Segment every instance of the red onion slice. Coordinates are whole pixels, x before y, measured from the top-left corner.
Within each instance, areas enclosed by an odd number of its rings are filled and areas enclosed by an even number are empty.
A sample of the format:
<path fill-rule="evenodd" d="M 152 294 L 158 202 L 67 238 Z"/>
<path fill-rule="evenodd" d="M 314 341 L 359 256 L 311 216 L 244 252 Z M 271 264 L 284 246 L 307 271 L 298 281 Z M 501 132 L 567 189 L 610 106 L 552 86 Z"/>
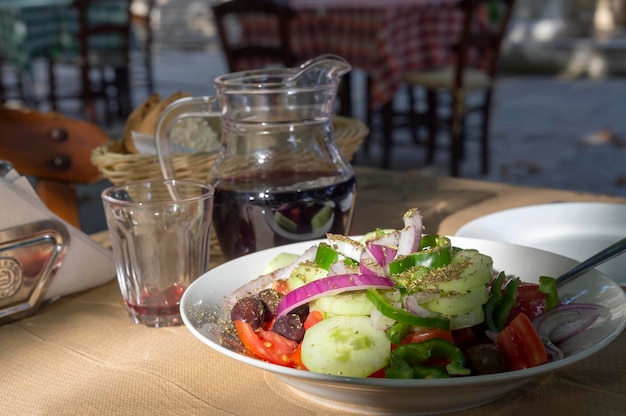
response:
<path fill-rule="evenodd" d="M 331 265 L 329 271 L 328 276 L 340 275 L 347 274 L 359 274 L 359 266 L 355 266 L 349 265 L 344 261 L 337 261 Z"/>
<path fill-rule="evenodd" d="M 373 244 L 380 245 L 397 248 L 400 234 L 398 230 L 394 230 L 383 234 L 374 236 L 365 241 L 366 247 Z"/>
<path fill-rule="evenodd" d="M 392 261 L 393 261 L 396 255 L 396 248 L 377 244 L 368 244 L 366 250 L 377 263 L 384 268 Z"/>
<path fill-rule="evenodd" d="M 404 256 L 419 251 L 423 227 L 421 212 L 416 208 L 408 210 L 403 216 L 403 219 L 405 227 L 400 231 L 400 235 L 396 257 Z"/>
<path fill-rule="evenodd" d="M 557 345 L 582 332 L 590 326 L 600 317 L 608 314 L 608 308 L 601 305 L 581 303 L 573 303 L 569 304 L 562 304 L 539 315 L 532 321 L 541 338 L 545 337 L 552 343 Z"/>
<path fill-rule="evenodd" d="M 278 304 L 275 316 L 278 318 L 288 313 L 292 310 L 304 304 L 323 296 L 331 296 L 348 291 L 361 290 L 372 288 L 389 288 L 394 286 L 394 282 L 386 278 L 373 275 L 351 274 L 332 276 L 312 281 L 286 294 Z"/>
<path fill-rule="evenodd" d="M 330 245 L 334 246 L 334 247 L 338 252 L 346 257 L 356 260 L 360 258 L 362 253 L 365 249 L 365 245 L 344 235 L 338 234 L 327 233 L 326 235 Z"/>
<path fill-rule="evenodd" d="M 422 303 L 424 303 L 440 298 L 441 296 L 440 292 L 434 291 L 420 291 L 408 295 L 405 301 L 406 309 L 410 312 L 418 316 L 423 317 L 437 317 L 440 315 L 435 312 L 429 310 L 419 305 Z"/>
<path fill-rule="evenodd" d="M 366 275 L 373 275 L 381 277 L 386 277 L 385 269 L 373 258 L 368 254 L 364 251 L 359 261 L 359 270 L 361 274 Z"/>

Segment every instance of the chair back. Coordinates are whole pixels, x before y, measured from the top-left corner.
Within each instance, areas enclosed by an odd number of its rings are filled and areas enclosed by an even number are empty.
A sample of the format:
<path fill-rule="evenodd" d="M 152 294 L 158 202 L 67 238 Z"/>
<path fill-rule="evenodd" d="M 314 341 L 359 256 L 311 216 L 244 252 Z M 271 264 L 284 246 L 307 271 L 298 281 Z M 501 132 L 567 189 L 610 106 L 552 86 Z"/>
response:
<path fill-rule="evenodd" d="M 115 77 L 125 78 L 124 82 L 128 84 L 130 65 L 131 12 L 131 0 L 75 0 L 74 5 L 78 13 L 78 36 L 80 55 L 84 64 L 81 70 L 83 85 L 89 85 L 89 72 L 92 67 L 112 66 L 115 70 Z M 88 98 L 91 93 L 89 87 L 86 92 Z"/>
<path fill-rule="evenodd" d="M 460 88 L 463 84 L 463 70 L 469 66 L 476 66 L 484 70 L 491 79 L 495 78 L 503 39 L 506 34 L 508 26 L 516 0 L 463 0 L 459 2 L 463 15 L 463 24 L 459 42 L 454 46 L 455 72 L 455 84 Z"/>
<path fill-rule="evenodd" d="M 0 106 L 0 130 L 3 134 L 0 140 L 0 159 L 9 161 L 20 174 L 31 177 L 35 180 L 35 189 L 40 198 L 50 210 L 74 226 L 79 226 L 78 204 L 75 188 L 75 184 L 92 184 L 102 179 L 100 171 L 90 162 L 92 151 L 97 147 L 108 142 L 109 138 L 106 133 L 93 124 L 57 113 L 11 108 Z"/>
<path fill-rule="evenodd" d="M 212 6 L 212 9 L 219 36 L 228 67 L 232 72 L 272 65 L 278 65 L 286 67 L 294 66 L 297 60 L 291 48 L 290 22 L 294 15 L 294 11 L 284 4 L 268 0 L 232 0 Z M 260 19 L 268 22 L 263 34 L 246 33 L 246 19 Z"/>
<path fill-rule="evenodd" d="M 88 59 L 96 51 L 104 56 L 108 53 L 115 58 L 115 62 L 95 62 L 99 64 L 108 63 L 112 65 L 128 64 L 131 41 L 131 0 L 74 0 L 72 4 L 76 10 L 78 23 L 77 36 L 79 52 L 84 59 Z"/>
<path fill-rule="evenodd" d="M 154 32 L 152 26 L 152 15 L 156 0 L 145 0 L 143 4 L 144 8 L 141 14 L 131 9 L 131 22 L 132 38 L 131 49 L 134 53 L 139 49 L 141 59 L 143 64 L 143 80 L 140 73 L 132 79 L 132 85 L 141 85 L 145 84 L 149 96 L 155 92 L 155 84 L 153 66 L 153 54 Z"/>
<path fill-rule="evenodd" d="M 132 108 L 130 88 L 131 5 L 132 0 L 73 0 L 71 12 L 75 18 L 70 24 L 73 34 L 71 44 L 65 44 L 63 49 L 58 55 L 52 54 L 48 67 L 49 87 L 48 94 L 52 109 L 56 112 L 58 99 L 82 99 L 89 120 L 97 122 L 96 99 L 104 99 L 108 124 L 112 121 L 111 102 L 117 106 L 118 117 L 122 119 L 128 115 Z M 63 90 L 57 83 L 54 67 L 58 64 L 74 66 L 80 73 L 80 91 L 75 91 L 74 85 Z"/>

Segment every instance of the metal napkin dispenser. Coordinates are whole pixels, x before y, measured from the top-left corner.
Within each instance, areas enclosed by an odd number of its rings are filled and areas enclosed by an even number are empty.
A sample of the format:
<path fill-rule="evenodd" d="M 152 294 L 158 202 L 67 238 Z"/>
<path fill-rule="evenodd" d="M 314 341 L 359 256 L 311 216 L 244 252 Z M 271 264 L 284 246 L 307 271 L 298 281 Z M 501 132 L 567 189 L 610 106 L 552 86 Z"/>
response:
<path fill-rule="evenodd" d="M 94 241 L 80 230 L 67 223 L 50 211 L 39 198 L 26 177 L 21 176 L 8 162 L 0 160 L 0 325 L 31 315 L 37 311 L 43 302 L 52 301 L 64 296 L 86 290 L 106 283 L 114 279 L 116 274 L 112 252 Z"/>
<path fill-rule="evenodd" d="M 59 221 L 51 219 L 47 219 L 13 227 L 8 229 L 0 230 L 0 324 L 24 318 L 34 313 L 40 306 L 47 290 L 62 263 L 67 252 L 70 241 L 70 235 L 65 225 Z"/>

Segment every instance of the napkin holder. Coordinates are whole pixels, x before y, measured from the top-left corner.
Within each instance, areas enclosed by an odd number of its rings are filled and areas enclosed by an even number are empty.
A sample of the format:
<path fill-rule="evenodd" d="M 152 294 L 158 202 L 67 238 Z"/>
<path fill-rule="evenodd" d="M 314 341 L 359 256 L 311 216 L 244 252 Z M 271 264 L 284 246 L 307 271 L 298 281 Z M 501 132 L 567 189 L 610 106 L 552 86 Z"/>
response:
<path fill-rule="evenodd" d="M 64 221 L 49 210 L 38 197 L 27 178 L 19 175 L 8 162 L 0 162 L 0 324 L 18 320 L 35 313 L 43 303 L 53 301 L 63 296 L 98 286 L 112 280 L 116 274 L 112 252 L 98 244 L 81 231 Z"/>

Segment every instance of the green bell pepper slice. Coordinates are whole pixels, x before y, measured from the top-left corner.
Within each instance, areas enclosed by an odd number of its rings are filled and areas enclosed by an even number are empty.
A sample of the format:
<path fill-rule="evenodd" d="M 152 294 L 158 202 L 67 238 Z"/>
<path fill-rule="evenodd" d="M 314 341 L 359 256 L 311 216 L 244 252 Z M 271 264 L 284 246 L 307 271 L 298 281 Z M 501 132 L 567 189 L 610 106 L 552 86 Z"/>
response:
<path fill-rule="evenodd" d="M 386 369 L 385 374 L 386 378 L 420 379 L 425 378 L 445 378 L 455 375 L 468 375 L 472 372 L 465 365 L 465 357 L 462 351 L 458 347 L 448 340 L 438 338 L 434 338 L 418 343 L 413 343 L 400 345 L 391 352 L 390 359 L 390 366 Z M 432 366 L 424 364 L 431 358 L 449 359 L 450 361 L 445 368 L 438 366 Z"/>
<path fill-rule="evenodd" d="M 493 316 L 495 324 L 499 331 L 503 330 L 505 326 L 507 317 L 517 302 L 517 293 L 519 285 L 521 281 L 519 278 L 514 278 L 507 283 L 504 294 L 502 299 L 496 307 L 494 311 L 494 316 Z"/>
<path fill-rule="evenodd" d="M 546 310 L 553 308 L 559 305 L 560 303 L 556 282 L 556 279 L 546 276 L 539 276 L 539 283 L 538 292 L 543 293 L 545 297 Z"/>
<path fill-rule="evenodd" d="M 400 344 L 401 340 L 407 335 L 411 327 L 411 325 L 407 323 L 403 322 L 396 322 L 390 327 L 386 330 L 386 335 L 389 340 L 394 344 Z"/>
<path fill-rule="evenodd" d="M 431 328 L 450 329 L 450 321 L 447 319 L 435 317 L 421 317 L 413 314 L 403 309 L 397 308 L 389 303 L 376 289 L 371 288 L 366 290 L 366 296 L 382 314 L 396 321 L 405 323 L 422 328 Z"/>
<path fill-rule="evenodd" d="M 329 245 L 325 243 L 320 243 L 317 249 L 315 259 L 315 263 L 322 268 L 329 271 L 331 265 L 338 261 L 339 253 L 335 250 Z"/>
<path fill-rule="evenodd" d="M 497 306 L 502 298 L 502 286 L 506 277 L 505 272 L 500 272 L 496 278 L 492 280 L 489 298 L 483 307 L 484 312 L 485 316 L 485 323 L 488 329 L 493 332 L 499 332 L 499 331 L 494 320 L 494 312 Z"/>
<path fill-rule="evenodd" d="M 497 333 L 503 330 L 506 324 L 506 320 L 517 301 L 517 294 L 519 285 L 521 281 L 517 277 L 510 280 L 507 284 L 503 295 L 502 289 L 505 279 L 505 275 L 502 271 L 493 281 L 491 285 L 490 294 L 489 298 L 483 307 L 485 314 L 485 324 L 490 331 Z"/>
<path fill-rule="evenodd" d="M 443 267 L 448 265 L 452 262 L 453 253 L 451 243 L 448 237 L 437 235 L 427 235 L 422 238 L 419 251 L 402 257 L 389 263 L 389 268 L 390 274 L 399 274 L 417 266 L 424 266 L 431 269 Z"/>

